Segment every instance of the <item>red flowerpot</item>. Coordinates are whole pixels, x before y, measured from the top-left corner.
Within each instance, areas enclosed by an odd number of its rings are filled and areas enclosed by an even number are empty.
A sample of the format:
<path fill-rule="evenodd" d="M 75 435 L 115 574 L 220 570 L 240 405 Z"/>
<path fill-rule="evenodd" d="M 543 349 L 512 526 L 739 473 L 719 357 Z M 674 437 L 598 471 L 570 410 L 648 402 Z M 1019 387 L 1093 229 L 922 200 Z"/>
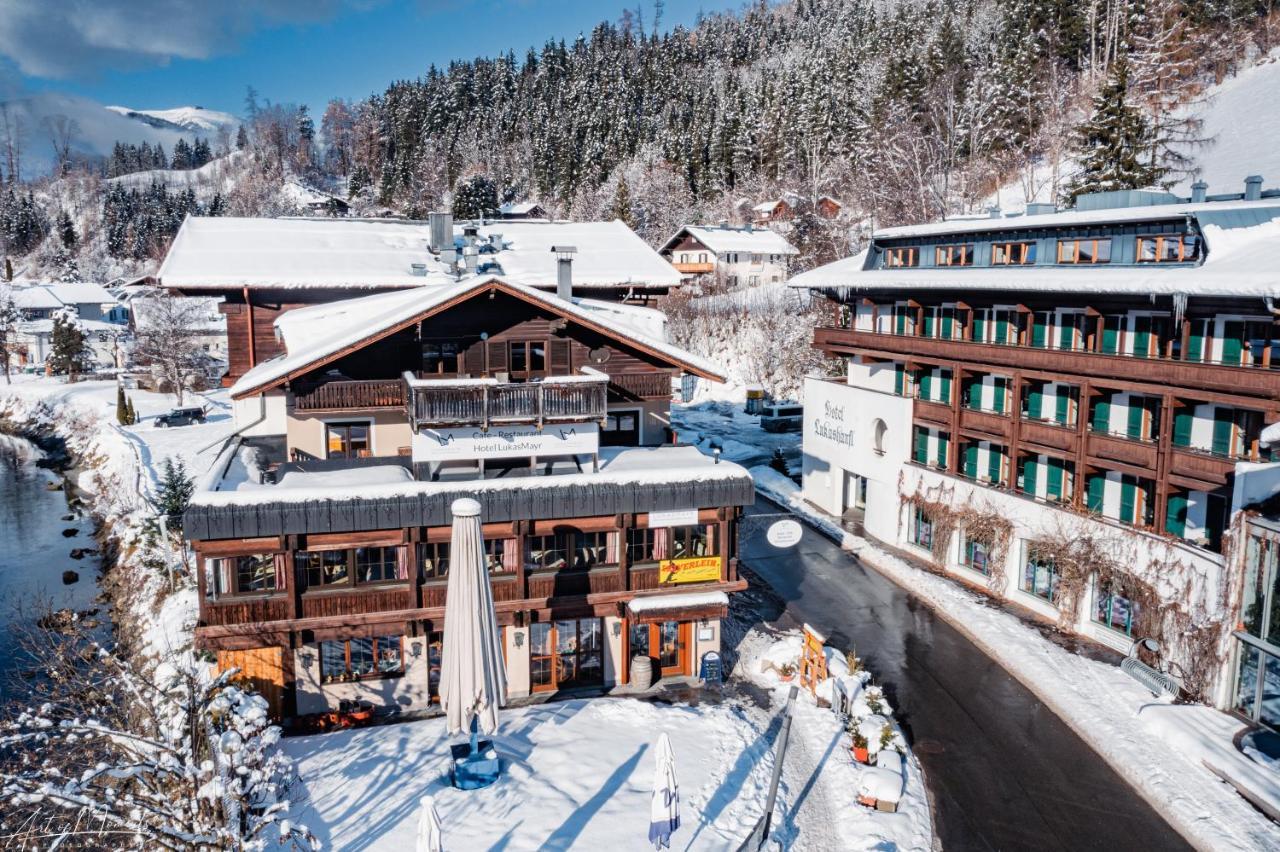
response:
<path fill-rule="evenodd" d="M 851 749 L 855 760 L 866 765 L 869 761 L 868 748 L 853 746 Z"/>

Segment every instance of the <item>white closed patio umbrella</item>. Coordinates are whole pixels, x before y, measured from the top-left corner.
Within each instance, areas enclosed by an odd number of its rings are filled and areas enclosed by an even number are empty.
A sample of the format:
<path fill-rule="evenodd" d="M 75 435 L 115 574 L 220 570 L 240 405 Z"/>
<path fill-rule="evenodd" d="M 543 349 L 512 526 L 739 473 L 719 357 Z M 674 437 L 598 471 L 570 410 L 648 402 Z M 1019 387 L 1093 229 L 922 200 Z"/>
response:
<path fill-rule="evenodd" d="M 416 844 L 416 852 L 443 852 L 441 820 L 435 807 L 433 796 L 424 795 L 421 800 L 417 839 Z"/>
<path fill-rule="evenodd" d="M 483 546 L 479 503 L 475 499 L 461 498 L 452 503 L 453 521 L 439 692 L 450 735 L 469 729 L 472 733 L 472 751 L 475 751 L 475 721 L 485 733 L 492 734 L 497 728 L 499 708 L 505 704 L 507 682 L 491 588 Z"/>
<path fill-rule="evenodd" d="M 649 829 L 649 839 L 656 849 L 666 848 L 670 846 L 670 837 L 680 826 L 679 801 L 679 789 L 675 774 L 675 759 L 668 735 L 664 731 L 658 739 L 655 751 L 655 765 Z"/>

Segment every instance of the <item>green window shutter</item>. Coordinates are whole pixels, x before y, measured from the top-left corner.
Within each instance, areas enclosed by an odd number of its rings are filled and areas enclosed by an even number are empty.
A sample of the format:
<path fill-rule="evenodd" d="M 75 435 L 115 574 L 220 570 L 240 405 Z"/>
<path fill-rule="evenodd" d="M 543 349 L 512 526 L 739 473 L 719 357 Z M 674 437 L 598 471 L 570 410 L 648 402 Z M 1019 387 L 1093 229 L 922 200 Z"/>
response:
<path fill-rule="evenodd" d="M 1063 494 L 1063 484 L 1064 474 L 1063 461 L 1056 459 L 1049 459 L 1047 467 L 1048 472 L 1047 487 L 1047 492 L 1049 497 L 1055 499 L 1060 499 Z"/>
<path fill-rule="evenodd" d="M 915 437 L 915 444 L 914 459 L 917 463 L 924 464 L 928 463 L 928 443 L 929 435 L 927 430 L 917 427 Z"/>
<path fill-rule="evenodd" d="M 1069 411 L 1070 401 L 1069 390 L 1062 385 L 1057 389 L 1055 417 L 1055 421 L 1061 425 L 1067 425 L 1069 417 Z"/>
<path fill-rule="evenodd" d="M 934 319 L 933 309 L 926 309 L 924 315 L 923 336 L 928 337 L 932 337 L 933 335 L 935 322 Z"/>
<path fill-rule="evenodd" d="M 974 342 L 985 342 L 986 322 L 985 312 L 974 312 L 972 338 Z"/>
<path fill-rule="evenodd" d="M 1128 410 L 1127 435 L 1130 439 L 1142 439 L 1144 416 L 1143 400 L 1137 397 L 1131 395 L 1129 398 Z"/>
<path fill-rule="evenodd" d="M 1172 440 L 1173 445 L 1183 447 L 1190 447 L 1194 417 L 1194 410 L 1184 408 L 1175 412 Z"/>
<path fill-rule="evenodd" d="M 1047 328 L 1044 314 L 1039 313 L 1032 313 L 1032 323 L 1031 346 L 1035 348 L 1046 348 Z"/>
<path fill-rule="evenodd" d="M 1136 491 L 1136 483 L 1132 477 L 1126 475 L 1121 478 L 1121 493 L 1119 518 L 1122 522 L 1135 523 Z"/>
<path fill-rule="evenodd" d="M 1000 311 L 995 323 L 995 342 L 1002 344 L 1008 343 L 1009 339 L 1009 322 L 1007 312 Z"/>
<path fill-rule="evenodd" d="M 904 396 L 906 387 L 904 364 L 895 364 L 895 386 L 894 393 L 900 396 Z"/>
<path fill-rule="evenodd" d="M 1185 360 L 1198 362 L 1204 360 L 1204 343 L 1207 320 L 1191 320 L 1190 325 L 1190 332 Z"/>
<path fill-rule="evenodd" d="M 968 388 L 968 407 L 976 410 L 981 408 L 983 385 L 981 381 L 972 381 Z"/>
<path fill-rule="evenodd" d="M 1222 343 L 1222 355 L 1221 360 L 1223 364 L 1232 365 L 1238 365 L 1242 363 L 1243 347 L 1243 342 L 1245 331 L 1244 323 L 1240 321 L 1229 321 L 1224 323 L 1224 329 Z"/>
<path fill-rule="evenodd" d="M 895 327 L 894 332 L 899 335 L 906 335 L 906 311 L 904 306 L 895 306 L 894 311 L 894 317 Z"/>
<path fill-rule="evenodd" d="M 954 317 L 954 309 L 943 309 L 941 321 L 941 338 L 949 340 L 953 337 Z"/>
<path fill-rule="evenodd" d="M 1149 353 L 1152 324 L 1152 318 L 1148 316 L 1135 317 L 1134 324 L 1135 331 L 1132 352 L 1133 356 L 1139 358 L 1149 358 Z"/>
<path fill-rule="evenodd" d="M 932 370 L 924 370 L 920 377 L 920 398 L 926 400 L 932 400 Z"/>
<path fill-rule="evenodd" d="M 977 479 L 978 455 L 979 447 L 975 444 L 970 443 L 965 449 L 964 474 L 971 479 Z"/>
<path fill-rule="evenodd" d="M 1117 354 L 1119 350 L 1119 337 L 1121 317 L 1113 316 L 1106 316 L 1104 322 L 1102 344 L 1102 352 L 1105 354 Z"/>
<path fill-rule="evenodd" d="M 988 449 L 988 476 L 993 483 L 999 484 L 1001 480 L 1001 464 L 1002 458 L 1001 453 L 994 448 Z"/>
<path fill-rule="evenodd" d="M 952 377 L 950 370 L 945 369 L 941 371 L 940 392 L 939 397 L 940 401 L 950 406 L 952 399 L 951 393 Z"/>
<path fill-rule="evenodd" d="M 1024 464 L 1023 475 L 1023 493 L 1031 496 L 1035 496 L 1037 491 L 1037 470 L 1038 464 L 1036 460 L 1032 459 L 1028 459 Z"/>
<path fill-rule="evenodd" d="M 1168 500 L 1166 518 L 1166 532 L 1181 538 L 1185 538 L 1186 530 L 1186 519 L 1190 500 L 1185 495 L 1174 494 L 1169 496 Z"/>
<path fill-rule="evenodd" d="M 1092 512 L 1101 513 L 1103 509 L 1105 492 L 1106 480 L 1105 476 L 1100 474 L 1096 474 L 1089 477 L 1087 483 L 1087 509 Z"/>
<path fill-rule="evenodd" d="M 998 377 L 993 380 L 993 410 L 997 413 L 1004 413 L 1006 398 L 1008 390 L 1008 381 L 1002 377 Z"/>
<path fill-rule="evenodd" d="M 1099 398 L 1094 404 L 1092 415 L 1092 428 L 1096 431 L 1106 433 L 1109 429 L 1109 424 L 1111 413 L 1111 402 L 1107 399 L 1103 398 Z"/>
<path fill-rule="evenodd" d="M 936 464 L 944 468 L 948 466 L 948 440 L 947 435 L 939 434 L 937 442 L 937 449 Z"/>
<path fill-rule="evenodd" d="M 1043 404 L 1043 391 L 1038 387 L 1029 392 L 1027 396 L 1028 402 L 1027 413 L 1028 417 L 1034 418 L 1038 418 L 1042 416 Z"/>
<path fill-rule="evenodd" d="M 1231 410 L 1220 406 L 1215 408 L 1214 415 L 1214 423 L 1212 445 L 1212 453 L 1220 455 L 1230 455 L 1234 424 Z"/>
<path fill-rule="evenodd" d="M 1072 349 L 1074 344 L 1074 328 L 1073 324 L 1074 316 L 1065 314 L 1062 318 L 1062 324 L 1059 329 L 1059 348 L 1066 350 Z"/>

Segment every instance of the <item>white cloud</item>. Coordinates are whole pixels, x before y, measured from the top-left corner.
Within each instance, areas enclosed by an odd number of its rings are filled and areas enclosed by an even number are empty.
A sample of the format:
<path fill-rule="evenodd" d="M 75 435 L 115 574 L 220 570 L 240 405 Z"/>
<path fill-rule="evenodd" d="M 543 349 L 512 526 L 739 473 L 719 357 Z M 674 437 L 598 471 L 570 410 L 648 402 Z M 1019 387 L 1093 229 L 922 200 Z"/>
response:
<path fill-rule="evenodd" d="M 107 68 L 126 69 L 164 64 L 173 58 L 204 59 L 234 49 L 242 38 L 261 27 L 327 20 L 344 6 L 367 7 L 367 0 L 145 0 L 0 0 L 0 56 L 10 59 L 24 75 L 60 79 L 88 76 Z"/>

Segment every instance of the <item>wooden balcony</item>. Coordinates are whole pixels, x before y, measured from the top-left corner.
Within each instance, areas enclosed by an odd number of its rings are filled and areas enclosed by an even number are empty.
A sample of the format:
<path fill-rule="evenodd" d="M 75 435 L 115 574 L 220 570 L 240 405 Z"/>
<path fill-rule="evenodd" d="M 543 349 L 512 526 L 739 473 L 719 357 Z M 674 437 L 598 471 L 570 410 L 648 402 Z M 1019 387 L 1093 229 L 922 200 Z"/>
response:
<path fill-rule="evenodd" d="M 999 414 L 992 412 L 986 412 L 962 407 L 960 414 L 960 428 L 962 432 L 973 432 L 982 434 L 985 439 L 993 439 L 1003 444 L 1008 443 L 1012 419 L 1006 414 Z"/>
<path fill-rule="evenodd" d="M 701 263 L 693 262 L 685 263 L 672 263 L 676 270 L 685 274 L 701 274 L 710 273 L 715 270 L 715 264 L 712 262 Z"/>
<path fill-rule="evenodd" d="M 626 398 L 645 399 L 670 399 L 672 392 L 672 377 L 670 373 L 660 372 L 627 373 L 612 375 L 609 379 L 609 393 Z"/>
<path fill-rule="evenodd" d="M 1193 390 L 1232 398 L 1251 397 L 1266 401 L 1266 408 L 1271 409 L 1280 393 L 1280 371 L 1261 367 L 1241 367 L 1153 358 L 1149 359 L 1082 351 L 1072 351 L 889 334 L 828 326 L 815 329 L 814 346 L 832 354 L 868 356 L 872 358 L 943 363 L 959 363 L 982 372 L 1009 372 L 1015 370 L 1043 373 L 1047 376 L 1096 380 L 1098 385 L 1138 383 L 1157 389 Z"/>
<path fill-rule="evenodd" d="M 1198 490 L 1209 490 L 1226 485 L 1233 473 L 1237 460 L 1187 448 L 1174 447 L 1170 455 L 1170 480 L 1173 484 Z"/>
<path fill-rule="evenodd" d="M 492 380 L 413 380 L 408 382 L 411 399 L 410 411 L 415 427 L 441 427 L 475 425 L 486 427 L 501 424 L 542 424 L 546 422 L 579 422 L 604 419 L 606 413 L 608 376 L 602 375 L 587 381 L 550 379 L 523 383 L 502 383 Z"/>
<path fill-rule="evenodd" d="M 346 591 L 323 591 L 303 593 L 301 600 L 301 617 L 306 618 L 330 616 L 350 616 L 383 611 L 389 612 L 413 608 L 413 589 L 407 584 L 367 587 Z"/>
<path fill-rule="evenodd" d="M 1157 444 L 1099 432 L 1090 432 L 1087 437 L 1087 454 L 1093 460 L 1118 463 L 1146 469 L 1154 472 L 1157 466 L 1158 451 Z"/>
<path fill-rule="evenodd" d="M 945 429 L 950 427 L 952 410 L 948 404 L 917 399 L 913 402 L 913 415 L 917 419 Z"/>
<path fill-rule="evenodd" d="M 308 384 L 296 383 L 292 386 L 294 404 L 296 411 L 336 411 L 362 409 L 401 408 L 405 405 L 405 387 L 402 380 L 368 380 L 360 381 L 342 380 Z"/>
<path fill-rule="evenodd" d="M 1077 440 L 1077 434 L 1075 428 L 1034 420 L 1023 419 L 1020 424 L 1019 431 L 1020 441 L 1025 444 L 1029 444 L 1061 454 L 1074 452 Z"/>
<path fill-rule="evenodd" d="M 278 621 L 289 618 L 289 600 L 287 594 L 278 594 L 269 596 L 253 597 L 227 596 L 215 601 L 203 601 L 200 608 L 201 623 L 208 625 L 232 625 Z"/>

